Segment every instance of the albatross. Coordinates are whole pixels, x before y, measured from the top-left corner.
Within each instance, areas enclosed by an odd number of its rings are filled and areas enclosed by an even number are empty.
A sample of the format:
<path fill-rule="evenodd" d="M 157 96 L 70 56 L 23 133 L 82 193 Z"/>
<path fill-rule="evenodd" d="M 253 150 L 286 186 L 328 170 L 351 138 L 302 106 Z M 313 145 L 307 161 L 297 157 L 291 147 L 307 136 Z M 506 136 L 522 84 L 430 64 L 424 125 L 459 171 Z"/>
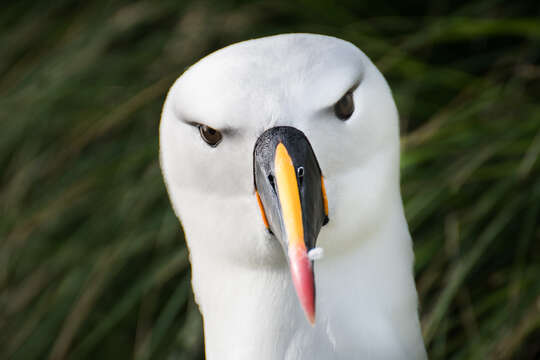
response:
<path fill-rule="evenodd" d="M 311 34 L 284 34 L 241 42 L 228 46 L 205 57 L 189 68 L 175 81 L 166 98 L 160 124 L 160 163 L 171 203 L 183 227 L 192 268 L 192 288 L 204 322 L 206 359 L 264 359 L 426 359 L 426 354 L 419 323 L 417 294 L 413 274 L 414 253 L 402 203 L 399 181 L 399 161 L 400 155 L 398 113 L 389 87 L 383 76 L 365 54 L 350 42 L 327 36 Z"/>

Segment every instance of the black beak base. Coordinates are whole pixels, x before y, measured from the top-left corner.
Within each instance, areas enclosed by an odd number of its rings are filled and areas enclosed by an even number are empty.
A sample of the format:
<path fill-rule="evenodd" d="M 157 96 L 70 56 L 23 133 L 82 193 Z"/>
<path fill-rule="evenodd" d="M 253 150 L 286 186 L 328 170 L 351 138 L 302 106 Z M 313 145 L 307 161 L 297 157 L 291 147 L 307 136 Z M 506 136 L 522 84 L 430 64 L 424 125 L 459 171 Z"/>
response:
<path fill-rule="evenodd" d="M 269 229 L 281 242 L 285 250 L 287 249 L 285 229 L 278 197 L 279 190 L 276 184 L 274 163 L 277 145 L 283 143 L 294 165 L 300 198 L 305 245 L 308 251 L 315 247 L 317 237 L 322 226 L 328 222 L 328 218 L 325 212 L 321 170 L 310 143 L 303 132 L 293 127 L 285 126 L 269 128 L 259 137 L 255 145 L 253 159 L 254 182 L 255 188 L 260 197 L 268 223 Z"/>

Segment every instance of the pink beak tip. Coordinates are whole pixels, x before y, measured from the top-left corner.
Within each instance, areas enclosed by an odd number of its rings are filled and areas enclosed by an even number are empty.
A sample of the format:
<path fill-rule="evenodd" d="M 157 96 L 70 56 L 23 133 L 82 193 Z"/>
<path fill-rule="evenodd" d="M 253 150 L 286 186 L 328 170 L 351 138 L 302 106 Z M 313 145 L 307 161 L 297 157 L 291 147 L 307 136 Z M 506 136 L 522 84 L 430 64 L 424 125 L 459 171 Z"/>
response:
<path fill-rule="evenodd" d="M 313 273 L 310 261 L 305 250 L 303 251 L 289 251 L 290 267 L 292 279 L 298 298 L 308 320 L 313 327 L 315 323 L 315 297 Z"/>
<path fill-rule="evenodd" d="M 306 313 L 309 323 L 314 327 L 315 325 L 315 312 L 314 312 L 310 314 L 308 313 Z"/>

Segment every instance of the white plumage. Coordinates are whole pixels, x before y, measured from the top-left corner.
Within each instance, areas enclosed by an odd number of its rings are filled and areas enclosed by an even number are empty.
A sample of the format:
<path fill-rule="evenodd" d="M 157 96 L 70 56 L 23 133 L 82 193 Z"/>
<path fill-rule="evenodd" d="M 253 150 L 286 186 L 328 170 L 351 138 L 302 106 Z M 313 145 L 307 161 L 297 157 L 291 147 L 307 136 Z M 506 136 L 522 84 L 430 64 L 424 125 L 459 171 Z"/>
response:
<path fill-rule="evenodd" d="M 308 34 L 287 34 L 247 41 L 229 46 L 206 57 L 188 69 L 172 86 L 164 106 L 160 128 L 161 165 L 173 207 L 183 225 L 190 252 L 193 290 L 203 316 L 207 359 L 311 359 L 426 359 L 417 312 L 417 297 L 412 270 L 414 256 L 399 189 L 399 135 L 398 114 L 388 85 L 371 61 L 351 43 L 331 37 Z M 295 292 L 286 258 L 278 240 L 265 229 L 256 199 L 253 175 L 253 150 L 258 137 L 266 130 L 276 126 L 292 126 L 302 131 L 309 139 L 324 175 L 330 222 L 320 230 L 316 245 L 324 249 L 324 257 L 315 263 L 316 321 L 314 327 L 307 322 Z M 349 90 L 353 90 L 354 112 L 348 121 L 337 119 L 333 105 Z M 196 124 L 203 124 L 220 131 L 223 137 L 218 146 L 212 147 L 202 140 Z"/>

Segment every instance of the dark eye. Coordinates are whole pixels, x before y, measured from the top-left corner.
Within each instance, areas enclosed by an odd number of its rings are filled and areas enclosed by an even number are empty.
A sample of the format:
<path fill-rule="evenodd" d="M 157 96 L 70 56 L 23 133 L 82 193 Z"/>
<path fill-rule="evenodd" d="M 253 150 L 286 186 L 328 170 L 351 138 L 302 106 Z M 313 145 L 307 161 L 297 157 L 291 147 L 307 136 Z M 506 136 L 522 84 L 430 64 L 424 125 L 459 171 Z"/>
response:
<path fill-rule="evenodd" d="M 213 147 L 217 146 L 222 139 L 222 136 L 220 132 L 212 128 L 205 125 L 199 125 L 199 128 L 200 134 L 204 141 L 208 144 Z"/>
<path fill-rule="evenodd" d="M 353 95 L 351 91 L 348 91 L 334 106 L 334 110 L 337 117 L 342 120 L 346 120 L 350 118 L 354 111 L 354 106 Z"/>

